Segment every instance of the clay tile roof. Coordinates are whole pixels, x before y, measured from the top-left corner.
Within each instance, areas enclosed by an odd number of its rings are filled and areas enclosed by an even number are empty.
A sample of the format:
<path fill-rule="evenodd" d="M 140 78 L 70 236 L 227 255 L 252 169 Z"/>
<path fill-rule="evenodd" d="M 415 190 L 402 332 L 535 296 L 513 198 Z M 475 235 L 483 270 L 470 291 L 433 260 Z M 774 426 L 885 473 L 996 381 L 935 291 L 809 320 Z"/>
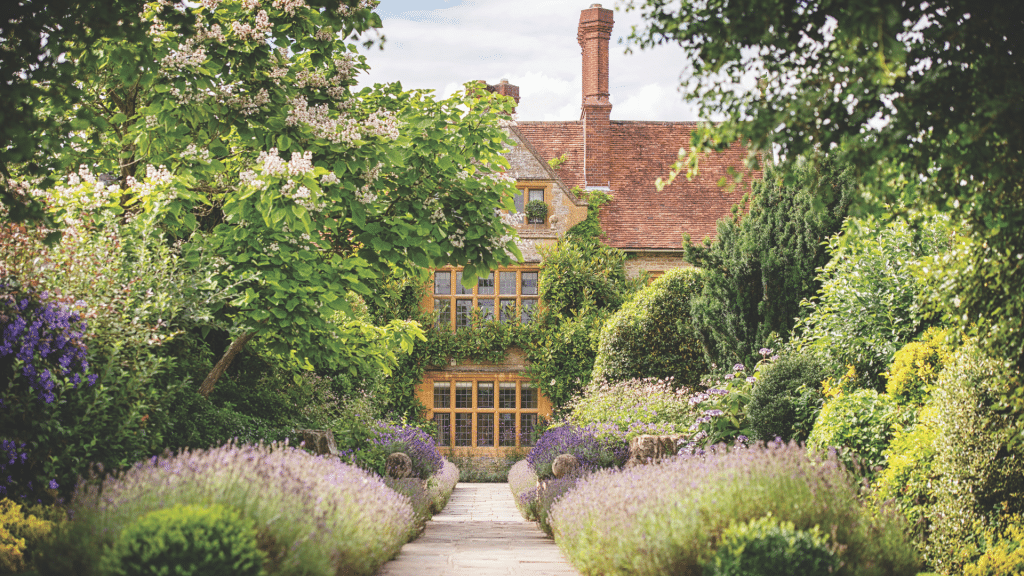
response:
<path fill-rule="evenodd" d="M 665 178 L 681 147 L 689 147 L 691 131 L 697 126 L 696 122 L 614 121 L 610 123 L 611 188 L 613 200 L 602 209 L 601 220 L 609 245 L 626 250 L 653 250 L 682 249 L 682 233 L 689 233 L 693 242 L 700 242 L 705 236 L 715 238 L 717 220 L 731 214 L 731 209 L 749 189 L 752 179 L 762 176 L 759 171 L 745 175 L 741 183 L 731 190 L 718 186 L 718 180 L 728 176 L 728 167 L 743 173 L 746 150 L 738 145 L 702 159 L 698 176 L 689 181 L 682 174 L 672 185 L 659 192 L 655 186 L 656 178 Z M 520 122 L 518 127 L 545 160 L 566 154 L 566 162 L 556 171 L 567 187 L 583 186 L 583 136 L 581 122 Z"/>

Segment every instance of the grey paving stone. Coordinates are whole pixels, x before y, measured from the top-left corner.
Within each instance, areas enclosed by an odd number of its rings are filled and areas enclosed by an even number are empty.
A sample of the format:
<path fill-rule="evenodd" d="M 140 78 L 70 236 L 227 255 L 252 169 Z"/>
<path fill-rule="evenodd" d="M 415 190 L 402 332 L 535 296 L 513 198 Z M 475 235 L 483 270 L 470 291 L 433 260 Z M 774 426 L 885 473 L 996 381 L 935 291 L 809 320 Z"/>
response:
<path fill-rule="evenodd" d="M 428 522 L 423 533 L 413 542 L 406 544 L 396 558 L 383 566 L 376 576 L 580 576 L 566 560 L 554 542 L 533 523 L 523 519 L 515 506 L 508 484 L 459 483 L 445 509 Z"/>

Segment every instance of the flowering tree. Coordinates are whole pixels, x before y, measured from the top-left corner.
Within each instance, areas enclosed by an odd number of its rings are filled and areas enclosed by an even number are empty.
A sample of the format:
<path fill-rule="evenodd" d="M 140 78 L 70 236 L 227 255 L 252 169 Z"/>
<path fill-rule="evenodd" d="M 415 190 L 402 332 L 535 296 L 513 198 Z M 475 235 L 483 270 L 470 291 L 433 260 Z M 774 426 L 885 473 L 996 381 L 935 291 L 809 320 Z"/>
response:
<path fill-rule="evenodd" d="M 88 217 L 90 211 L 111 209 L 154 221 L 180 242 L 186 262 L 219 261 L 212 277 L 216 288 L 233 296 L 217 313 L 230 323 L 234 341 L 199 390 L 207 395 L 236 353 L 254 336 L 272 337 L 280 353 L 292 351 L 326 365 L 348 364 L 351 369 L 368 358 L 357 350 L 359 342 L 388 338 L 407 350 L 421 333 L 414 324 L 398 322 L 379 329 L 345 320 L 349 290 L 375 299 L 369 285 L 386 269 L 419 276 L 428 267 L 449 264 L 464 265 L 466 282 L 473 282 L 477 272 L 510 263 L 519 254 L 497 208 L 511 209 L 514 187 L 501 154 L 508 144 L 501 125 L 507 119 L 511 101 L 487 94 L 480 85 L 468 84 L 465 92 L 440 101 L 421 91 L 404 91 L 398 83 L 353 91 L 354 75 L 367 66 L 347 39 L 381 24 L 370 2 L 315 0 L 204 0 L 197 5 L 163 0 L 146 4 L 141 20 L 150 28 L 148 43 L 105 42 L 72 46 L 66 54 L 89 81 L 82 89 L 95 96 L 70 113 L 90 121 L 71 125 L 80 129 L 62 134 L 58 165 L 70 173 L 63 185 L 34 193 L 66 217 Z"/>

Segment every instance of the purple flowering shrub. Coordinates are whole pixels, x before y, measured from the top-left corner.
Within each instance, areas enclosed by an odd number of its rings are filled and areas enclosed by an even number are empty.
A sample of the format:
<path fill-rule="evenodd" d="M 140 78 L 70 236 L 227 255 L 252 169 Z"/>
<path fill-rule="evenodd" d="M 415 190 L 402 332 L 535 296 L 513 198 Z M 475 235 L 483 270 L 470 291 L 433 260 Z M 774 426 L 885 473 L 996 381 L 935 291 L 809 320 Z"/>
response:
<path fill-rule="evenodd" d="M 5 384 L 4 395 L 23 396 L 16 388 L 27 386 L 39 401 L 52 404 L 64 390 L 77 388 L 80 384 L 93 385 L 98 375 L 90 373 L 83 337 L 88 326 L 79 315 L 60 303 L 50 301 L 48 292 L 37 295 L 1 287 L 0 293 L 0 376 Z M 4 398 L 0 398 L 0 408 L 7 404 Z"/>
<path fill-rule="evenodd" d="M 98 376 L 90 370 L 84 339 L 86 324 L 79 315 L 60 303 L 51 300 L 48 293 L 24 292 L 8 285 L 0 287 L 0 496 L 24 499 L 45 495 L 47 490 L 55 490 L 62 484 L 73 484 L 74 474 L 62 473 L 56 462 L 49 457 L 60 439 L 51 433 L 54 429 L 65 431 L 60 413 L 61 407 L 68 404 L 78 389 L 92 386 Z"/>
<path fill-rule="evenodd" d="M 762 358 L 750 372 L 744 364 L 737 364 L 723 374 L 707 376 L 703 379 L 704 390 L 690 394 L 687 401 L 695 410 L 695 417 L 689 428 L 689 439 L 680 454 L 703 454 L 707 447 L 723 443 L 730 444 L 748 445 L 753 435 L 748 410 L 753 393 L 764 369 L 778 359 L 771 349 L 763 348 L 759 351 Z"/>
<path fill-rule="evenodd" d="M 357 450 L 354 454 L 355 464 L 383 476 L 386 457 L 392 453 L 399 452 L 407 454 L 412 462 L 412 476 L 425 481 L 442 470 L 444 460 L 437 447 L 433 437 L 417 427 L 378 421 L 372 428 L 368 443 L 364 448 Z"/>
<path fill-rule="evenodd" d="M 508 475 L 508 483 L 517 507 L 525 519 L 530 520 L 537 520 L 534 518 L 530 517 L 528 505 L 529 503 L 523 496 L 529 493 L 535 494 L 532 490 L 537 487 L 539 480 L 537 476 L 529 462 L 525 460 L 521 460 L 510 468 Z"/>
<path fill-rule="evenodd" d="M 623 465 L 628 457 L 628 443 L 614 437 L 599 437 L 592 428 L 582 428 L 571 425 L 565 425 L 547 429 L 527 455 L 527 461 L 539 478 L 544 479 L 552 477 L 551 466 L 555 458 L 563 454 L 571 454 L 577 458 L 582 469 L 589 471 Z"/>
<path fill-rule="evenodd" d="M 571 562 L 584 574 L 699 574 L 714 555 L 724 533 L 730 526 L 769 516 L 793 525 L 795 530 L 812 530 L 817 526 L 837 552 L 843 565 L 835 574 L 865 576 L 913 576 L 919 565 L 919 558 L 904 534 L 902 518 L 886 509 L 871 509 L 862 502 L 856 480 L 833 455 L 820 459 L 810 457 L 800 445 L 774 443 L 743 448 L 712 447 L 703 457 L 677 458 L 658 465 L 601 471 L 579 480 L 574 488 L 555 503 L 549 513 L 555 539 Z"/>
<path fill-rule="evenodd" d="M 447 504 L 456 485 L 460 479 L 460 469 L 454 464 L 446 459 L 444 459 L 442 469 L 429 479 L 426 484 L 427 492 L 430 499 L 431 513 L 439 513 Z"/>
<path fill-rule="evenodd" d="M 209 450 L 189 451 L 140 462 L 126 472 L 79 484 L 70 506 L 74 519 L 69 530 L 62 532 L 44 553 L 38 567 L 41 575 L 96 574 L 98 558 L 116 541 L 123 530 L 148 513 L 181 505 L 220 505 L 230 509 L 257 526 L 257 544 L 269 557 L 265 568 L 269 575 L 370 575 L 396 553 L 409 536 L 414 525 L 414 513 L 409 499 L 388 488 L 380 478 L 336 459 L 317 456 L 283 445 L 227 445 Z"/>

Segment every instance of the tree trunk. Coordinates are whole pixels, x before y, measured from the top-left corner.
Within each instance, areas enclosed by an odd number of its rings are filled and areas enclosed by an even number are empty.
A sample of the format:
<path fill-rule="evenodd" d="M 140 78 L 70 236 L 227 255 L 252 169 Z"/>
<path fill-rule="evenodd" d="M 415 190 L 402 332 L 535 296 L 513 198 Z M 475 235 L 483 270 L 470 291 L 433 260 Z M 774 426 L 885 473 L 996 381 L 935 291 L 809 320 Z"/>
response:
<path fill-rule="evenodd" d="M 254 336 L 257 332 L 249 332 L 239 337 L 232 342 L 221 358 L 204 380 L 199 389 L 199 393 L 205 398 L 212 392 L 216 383 L 235 357 Z"/>

